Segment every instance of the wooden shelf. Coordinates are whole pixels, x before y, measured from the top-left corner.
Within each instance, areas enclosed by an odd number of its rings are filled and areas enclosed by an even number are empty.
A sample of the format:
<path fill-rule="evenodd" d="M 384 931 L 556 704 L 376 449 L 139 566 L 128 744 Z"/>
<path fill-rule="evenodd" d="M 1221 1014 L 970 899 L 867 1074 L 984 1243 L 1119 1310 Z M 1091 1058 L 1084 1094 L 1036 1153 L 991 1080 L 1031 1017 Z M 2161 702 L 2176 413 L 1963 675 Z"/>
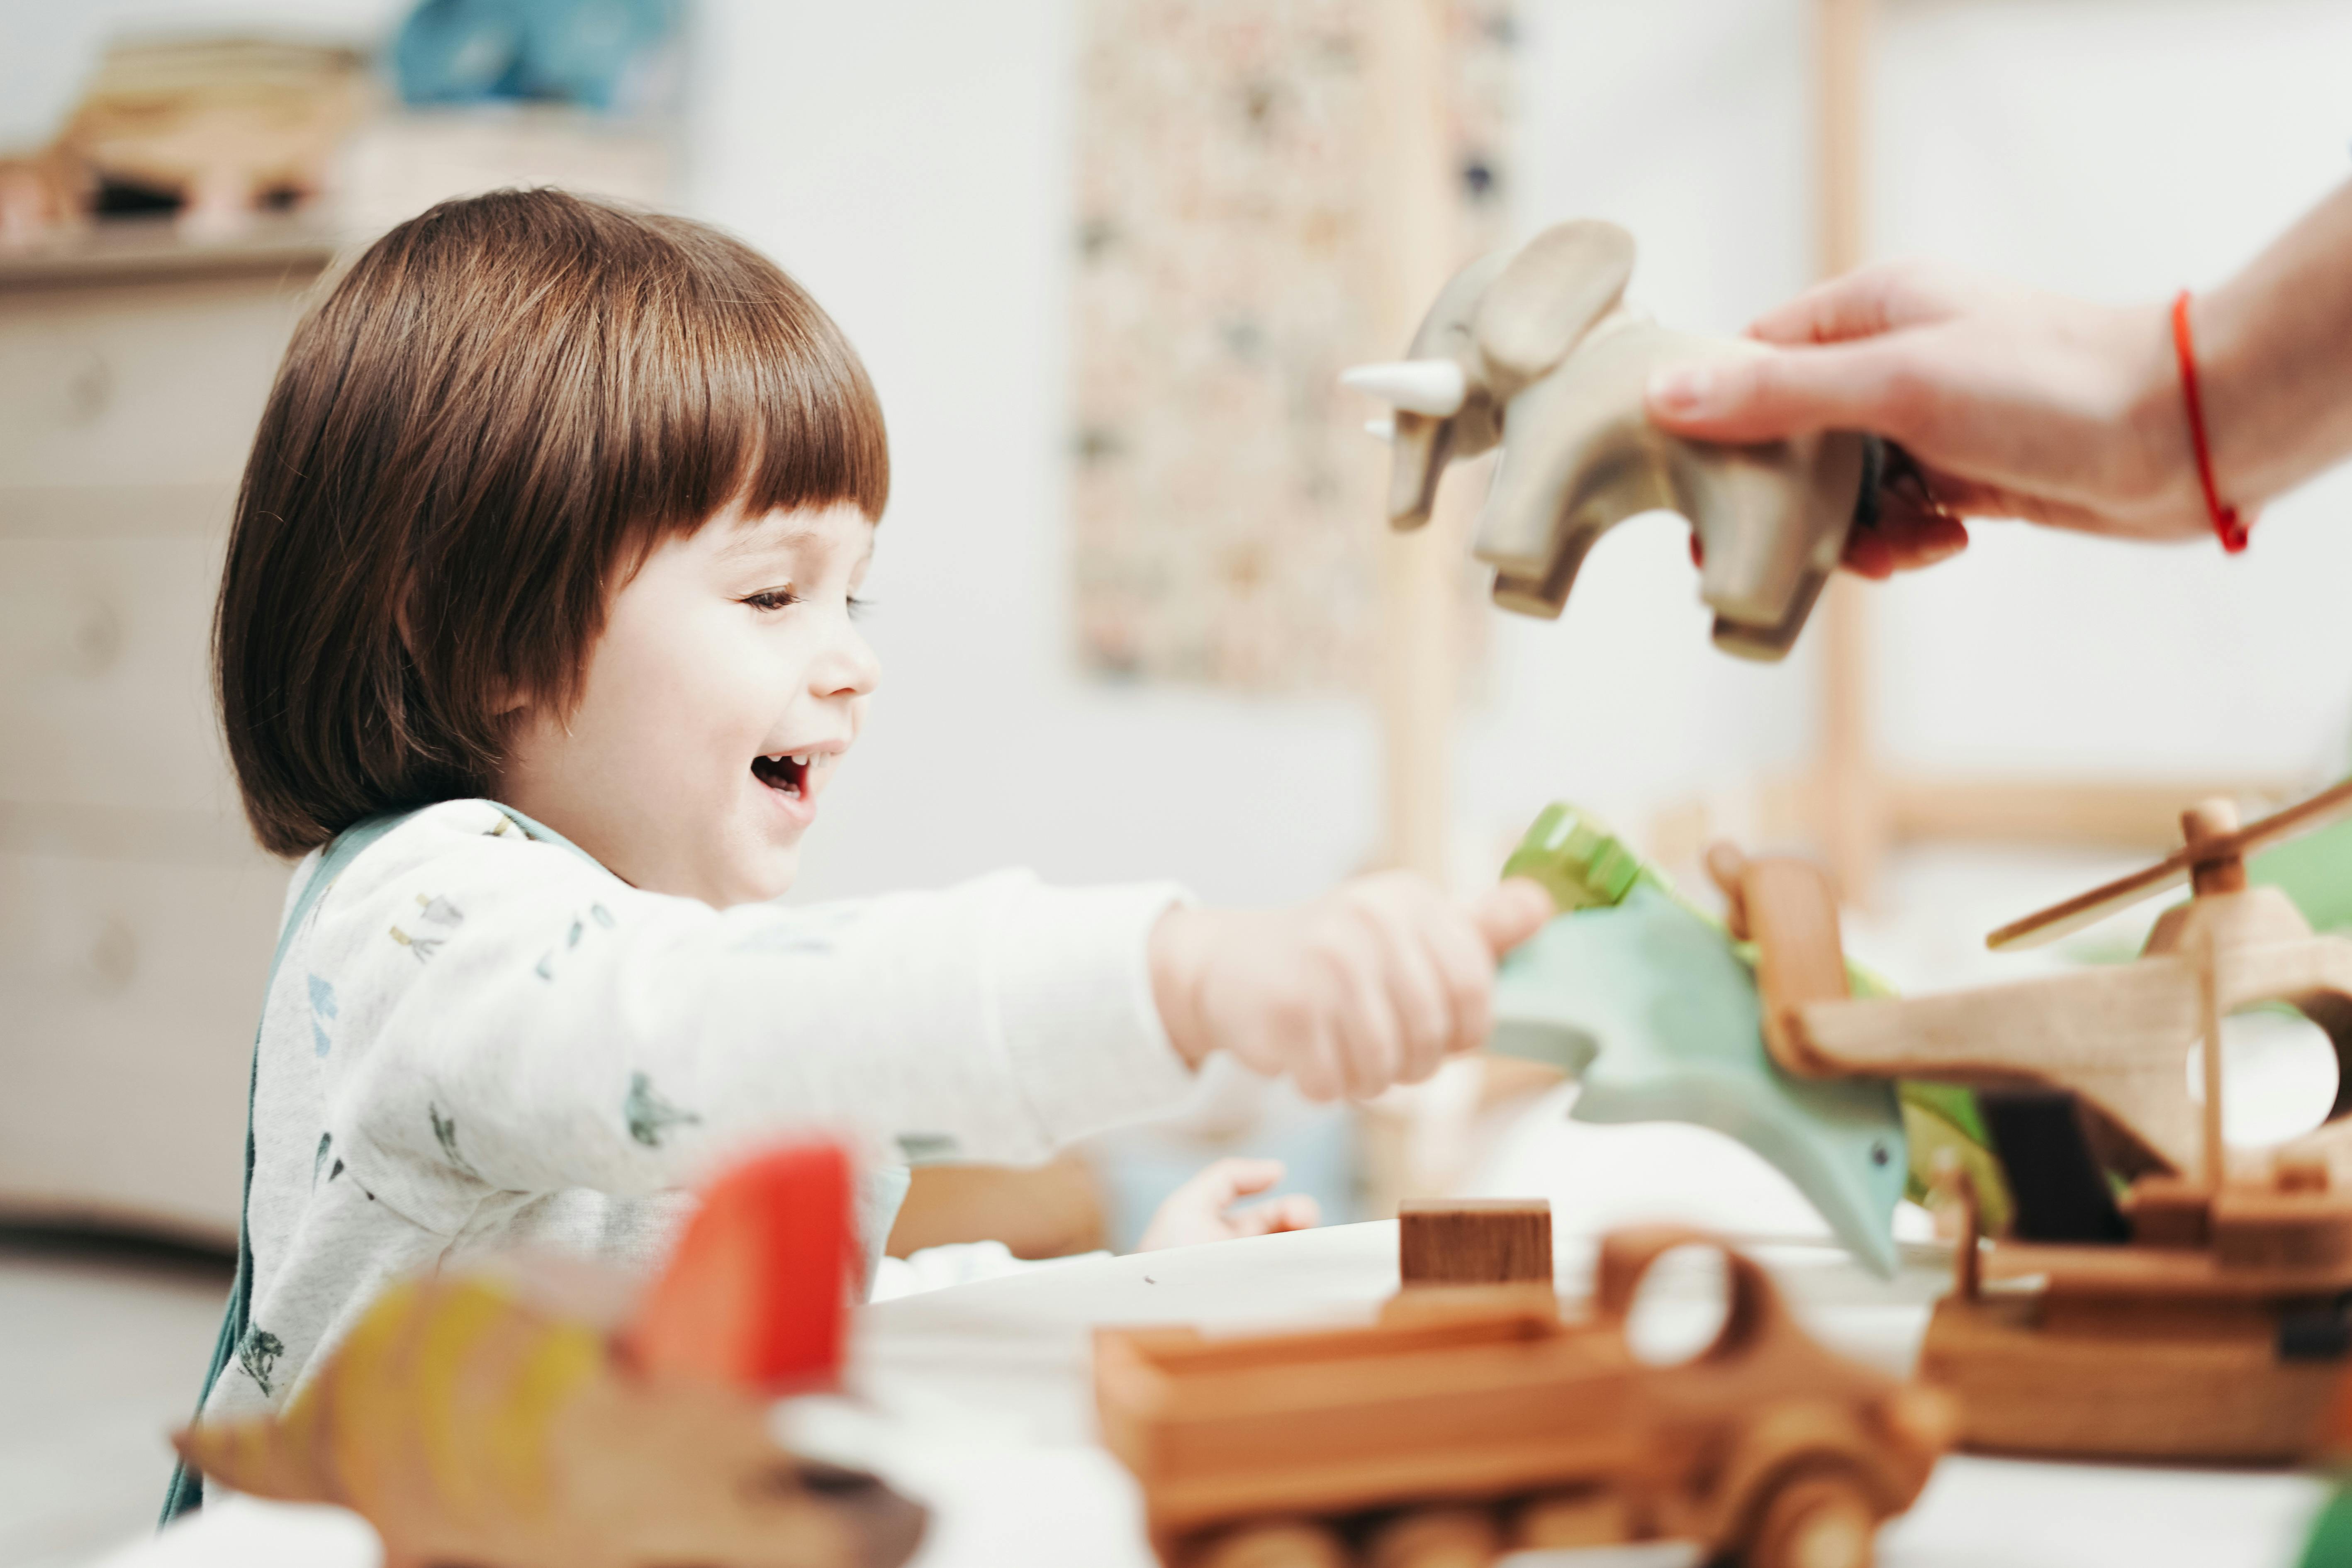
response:
<path fill-rule="evenodd" d="M 103 219 L 22 246 L 0 247 L 0 289 L 80 285 L 96 281 L 172 279 L 197 277 L 281 273 L 308 276 L 329 264 L 341 248 L 357 237 L 352 231 L 315 215 L 261 216 L 233 234 L 215 237 L 191 236 L 172 217 Z"/>

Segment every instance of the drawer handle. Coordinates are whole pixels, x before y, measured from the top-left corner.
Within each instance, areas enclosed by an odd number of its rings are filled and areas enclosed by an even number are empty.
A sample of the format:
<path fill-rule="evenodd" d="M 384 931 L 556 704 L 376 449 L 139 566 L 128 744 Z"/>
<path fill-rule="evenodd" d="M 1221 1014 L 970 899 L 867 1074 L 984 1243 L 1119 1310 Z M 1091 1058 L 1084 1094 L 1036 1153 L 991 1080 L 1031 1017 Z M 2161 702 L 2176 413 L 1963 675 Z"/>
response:
<path fill-rule="evenodd" d="M 74 674 L 90 678 L 105 673 L 119 661 L 122 649 L 123 631 L 121 618 L 110 604 L 96 598 L 85 601 L 69 632 L 68 668 Z"/>
<path fill-rule="evenodd" d="M 110 403 L 113 387 L 110 371 L 105 359 L 96 350 L 85 350 L 74 356 L 59 385 L 58 413 L 61 424 L 70 426 L 93 423 L 105 412 Z"/>
<path fill-rule="evenodd" d="M 110 915 L 102 920 L 86 959 L 87 974 L 93 990 L 102 995 L 118 995 L 128 989 L 136 977 L 139 965 L 138 942 L 134 931 L 121 918 Z"/>

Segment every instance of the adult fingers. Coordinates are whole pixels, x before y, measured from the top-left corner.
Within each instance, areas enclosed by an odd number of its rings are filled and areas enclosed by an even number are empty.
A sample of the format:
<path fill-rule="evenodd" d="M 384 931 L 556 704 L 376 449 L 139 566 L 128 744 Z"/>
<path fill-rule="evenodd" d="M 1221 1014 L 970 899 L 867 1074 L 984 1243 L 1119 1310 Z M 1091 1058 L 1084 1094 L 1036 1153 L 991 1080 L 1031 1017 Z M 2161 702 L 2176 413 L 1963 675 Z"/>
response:
<path fill-rule="evenodd" d="M 1774 307 L 1748 323 L 1748 335 L 1769 343 L 1842 343 L 1951 317 L 1988 292 L 1988 281 L 1932 261 L 1910 260 L 1875 262 L 1819 283 Z"/>
<path fill-rule="evenodd" d="M 1776 439 L 1828 428 L 1860 429 L 1906 440 L 1910 411 L 1906 403 L 1907 353 L 1896 343 L 1873 340 L 1854 344 L 1789 349 L 1664 366 L 1650 376 L 1644 405 L 1653 423 L 1671 432 L 1699 439 L 1744 443 Z"/>
<path fill-rule="evenodd" d="M 1556 904 L 1541 885 L 1528 878 L 1513 876 L 1472 899 L 1468 907 L 1472 921 L 1494 955 L 1499 956 L 1525 942 L 1559 912 Z"/>
<path fill-rule="evenodd" d="M 1881 512 L 1874 528 L 1854 531 L 1847 540 L 1843 564 L 1848 570 L 1869 579 L 1883 580 L 1897 573 L 1933 565 L 1965 550 L 1970 540 L 1965 524 L 1938 507 L 1924 506 L 1907 498 L 1889 495 L 1883 500 Z"/>

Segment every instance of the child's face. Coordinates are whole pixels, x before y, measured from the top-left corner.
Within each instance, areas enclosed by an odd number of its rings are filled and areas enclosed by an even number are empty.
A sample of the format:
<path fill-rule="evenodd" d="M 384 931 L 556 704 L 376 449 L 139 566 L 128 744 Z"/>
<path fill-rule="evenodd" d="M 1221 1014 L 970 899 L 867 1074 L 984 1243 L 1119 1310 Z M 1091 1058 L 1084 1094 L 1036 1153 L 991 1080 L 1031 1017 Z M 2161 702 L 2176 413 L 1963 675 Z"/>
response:
<path fill-rule="evenodd" d="M 605 627 L 592 649 L 579 703 L 568 715 L 533 709 L 520 721 L 499 784 L 501 800 L 568 837 L 635 887 L 700 899 L 717 907 L 775 898 L 791 887 L 817 795 L 858 731 L 879 671 L 873 651 L 850 623 L 850 608 L 871 556 L 875 529 L 853 505 L 746 517 L 730 508 L 695 531 L 664 541 L 612 601 Z"/>

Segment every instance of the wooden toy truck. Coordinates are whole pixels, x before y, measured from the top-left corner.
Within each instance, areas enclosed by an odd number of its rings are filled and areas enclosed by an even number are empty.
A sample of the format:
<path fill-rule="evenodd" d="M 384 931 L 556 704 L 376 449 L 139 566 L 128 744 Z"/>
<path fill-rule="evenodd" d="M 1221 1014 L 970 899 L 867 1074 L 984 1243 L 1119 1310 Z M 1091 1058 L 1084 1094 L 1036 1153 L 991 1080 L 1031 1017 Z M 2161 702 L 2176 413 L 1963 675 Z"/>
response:
<path fill-rule="evenodd" d="M 1665 1226 L 1622 1230 L 1603 1241 L 1591 1315 L 1564 1321 L 1549 1281 L 1548 1220 L 1539 1280 L 1406 1285 L 1374 1326 L 1216 1339 L 1188 1328 L 1101 1330 L 1096 1339 L 1097 1401 L 1105 1441 L 1142 1482 L 1153 1545 L 1168 1568 L 1420 1568 L 1484 1563 L 1507 1551 L 1685 1539 L 1754 1568 L 1866 1568 L 1877 1523 L 1913 1502 L 1957 1423 L 1948 1398 L 1828 1353 L 1795 1325 L 1760 1266 L 1694 1231 Z M 1713 1344 L 1680 1365 L 1648 1365 L 1628 1345 L 1625 1322 L 1640 1282 L 1658 1258 L 1692 1244 L 1721 1249 L 1727 1278 L 1727 1319 Z M 1404 1222 L 1409 1266 L 1415 1228 L 1459 1221 L 1410 1213 Z"/>

